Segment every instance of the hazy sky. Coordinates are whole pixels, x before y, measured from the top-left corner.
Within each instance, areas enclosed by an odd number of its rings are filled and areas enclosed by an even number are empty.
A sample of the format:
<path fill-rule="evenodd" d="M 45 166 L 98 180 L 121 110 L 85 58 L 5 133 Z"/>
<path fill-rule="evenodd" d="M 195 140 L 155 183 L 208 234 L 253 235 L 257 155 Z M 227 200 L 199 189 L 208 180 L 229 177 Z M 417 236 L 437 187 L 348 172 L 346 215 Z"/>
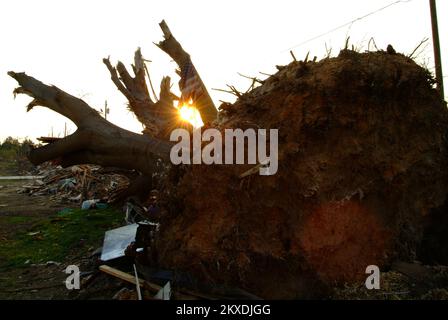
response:
<path fill-rule="evenodd" d="M 129 66 L 136 48 L 140 46 L 144 57 L 152 61 L 148 66 L 157 92 L 162 75 L 170 75 L 177 86 L 178 77 L 174 75 L 175 63 L 152 43 L 163 39 L 158 24 L 164 18 L 174 35 L 189 53 L 216 103 L 220 100 L 233 101 L 233 96 L 210 89 L 225 88 L 225 84 L 232 84 L 243 91 L 250 85 L 250 81 L 239 76 L 237 72 L 252 76 L 275 72 L 275 65 L 290 63 L 289 48 L 293 50 L 297 58 L 302 59 L 310 50 L 310 56 L 325 57 L 325 45 L 333 50 L 334 56 L 344 44 L 346 37 L 350 35 L 350 44 L 367 49 L 368 40 L 373 37 L 378 47 L 384 49 L 390 42 L 397 51 L 409 54 L 425 36 L 431 39 L 431 30 L 428 0 L 403 1 L 382 11 L 322 37 L 298 46 L 305 41 L 394 2 L 394 0 L 315 0 L 311 1 L 293 0 L 262 1 L 258 0 L 160 1 L 38 0 L 1 0 L 0 8 L 0 139 L 10 136 L 32 138 L 49 134 L 52 128 L 55 135 L 62 134 L 66 123 L 72 133 L 75 128 L 70 121 L 43 107 L 37 107 L 27 114 L 24 108 L 31 98 L 19 95 L 14 101 L 12 93 L 17 83 L 6 75 L 7 71 L 25 71 L 43 82 L 56 85 L 67 92 L 82 98 L 98 111 L 107 99 L 110 109 L 109 120 L 125 128 L 140 132 L 141 126 L 126 109 L 126 100 L 113 84 L 101 59 L 110 55 L 113 62 L 120 60 Z M 448 75 L 448 18 L 448 0 L 437 0 L 444 75 Z M 433 70 L 432 42 L 429 41 L 425 50 L 419 53 L 418 61 Z M 448 91 L 448 80 L 445 76 L 445 92 Z"/>

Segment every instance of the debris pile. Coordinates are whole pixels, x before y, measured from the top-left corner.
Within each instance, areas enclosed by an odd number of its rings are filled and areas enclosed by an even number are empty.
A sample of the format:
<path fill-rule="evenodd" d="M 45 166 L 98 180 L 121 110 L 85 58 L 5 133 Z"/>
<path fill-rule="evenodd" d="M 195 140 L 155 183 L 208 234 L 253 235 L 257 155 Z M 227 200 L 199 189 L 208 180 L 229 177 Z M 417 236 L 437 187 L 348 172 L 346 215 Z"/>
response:
<path fill-rule="evenodd" d="M 105 168 L 95 165 L 75 165 L 70 167 L 64 168 L 60 166 L 55 166 L 50 163 L 45 163 L 37 167 L 39 179 L 32 181 L 32 183 L 23 186 L 17 191 L 20 193 L 26 193 L 30 195 L 50 195 L 49 199 L 55 202 L 62 203 L 67 202 L 80 203 L 86 200 L 96 199 L 108 202 L 112 200 L 114 195 L 127 188 L 129 184 L 129 177 L 125 175 L 123 170 L 112 168 Z"/>

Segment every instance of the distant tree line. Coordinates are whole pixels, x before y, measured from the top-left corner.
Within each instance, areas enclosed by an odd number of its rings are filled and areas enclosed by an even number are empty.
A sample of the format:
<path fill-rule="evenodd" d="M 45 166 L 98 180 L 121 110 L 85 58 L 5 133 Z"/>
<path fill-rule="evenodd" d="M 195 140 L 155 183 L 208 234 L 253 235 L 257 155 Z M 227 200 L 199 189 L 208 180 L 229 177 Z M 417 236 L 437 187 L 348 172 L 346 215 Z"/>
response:
<path fill-rule="evenodd" d="M 7 137 L 4 141 L 0 143 L 0 157 L 9 159 L 24 156 L 32 148 L 36 146 L 30 139 L 26 138 L 22 141 L 16 138 L 11 137 Z"/>

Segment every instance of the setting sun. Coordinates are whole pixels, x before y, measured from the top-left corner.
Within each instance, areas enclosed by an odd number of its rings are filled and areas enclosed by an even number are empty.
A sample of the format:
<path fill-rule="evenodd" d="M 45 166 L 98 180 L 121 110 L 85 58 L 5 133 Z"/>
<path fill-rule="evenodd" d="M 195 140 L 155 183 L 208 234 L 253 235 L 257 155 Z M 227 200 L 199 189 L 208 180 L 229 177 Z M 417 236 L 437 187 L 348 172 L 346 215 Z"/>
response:
<path fill-rule="evenodd" d="M 183 121 L 186 121 L 192 124 L 194 128 L 198 128 L 204 125 L 200 114 L 198 110 L 192 103 L 192 101 L 188 102 L 190 103 L 185 103 L 178 107 L 179 113 L 180 116 Z"/>

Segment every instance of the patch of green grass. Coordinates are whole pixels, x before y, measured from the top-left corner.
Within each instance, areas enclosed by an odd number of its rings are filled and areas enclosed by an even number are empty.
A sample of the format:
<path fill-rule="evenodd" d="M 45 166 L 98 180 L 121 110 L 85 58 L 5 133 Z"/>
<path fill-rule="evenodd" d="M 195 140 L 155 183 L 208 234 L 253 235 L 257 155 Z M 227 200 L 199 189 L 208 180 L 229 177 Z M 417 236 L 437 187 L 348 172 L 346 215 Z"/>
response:
<path fill-rule="evenodd" d="M 86 252 L 90 246 L 101 244 L 105 231 L 122 225 L 123 219 L 123 213 L 115 209 L 107 208 L 108 209 L 88 210 L 84 210 L 77 209 L 70 211 L 57 214 L 37 223 L 32 227 L 26 230 L 20 232 L 12 239 L 0 242 L 0 271 L 4 271 L 12 268 L 22 267 L 28 259 L 33 263 L 44 263 L 48 261 L 62 261 L 70 253 L 78 251 L 81 255 Z M 21 217 L 9 217 L 9 221 L 16 219 L 18 223 Z"/>

